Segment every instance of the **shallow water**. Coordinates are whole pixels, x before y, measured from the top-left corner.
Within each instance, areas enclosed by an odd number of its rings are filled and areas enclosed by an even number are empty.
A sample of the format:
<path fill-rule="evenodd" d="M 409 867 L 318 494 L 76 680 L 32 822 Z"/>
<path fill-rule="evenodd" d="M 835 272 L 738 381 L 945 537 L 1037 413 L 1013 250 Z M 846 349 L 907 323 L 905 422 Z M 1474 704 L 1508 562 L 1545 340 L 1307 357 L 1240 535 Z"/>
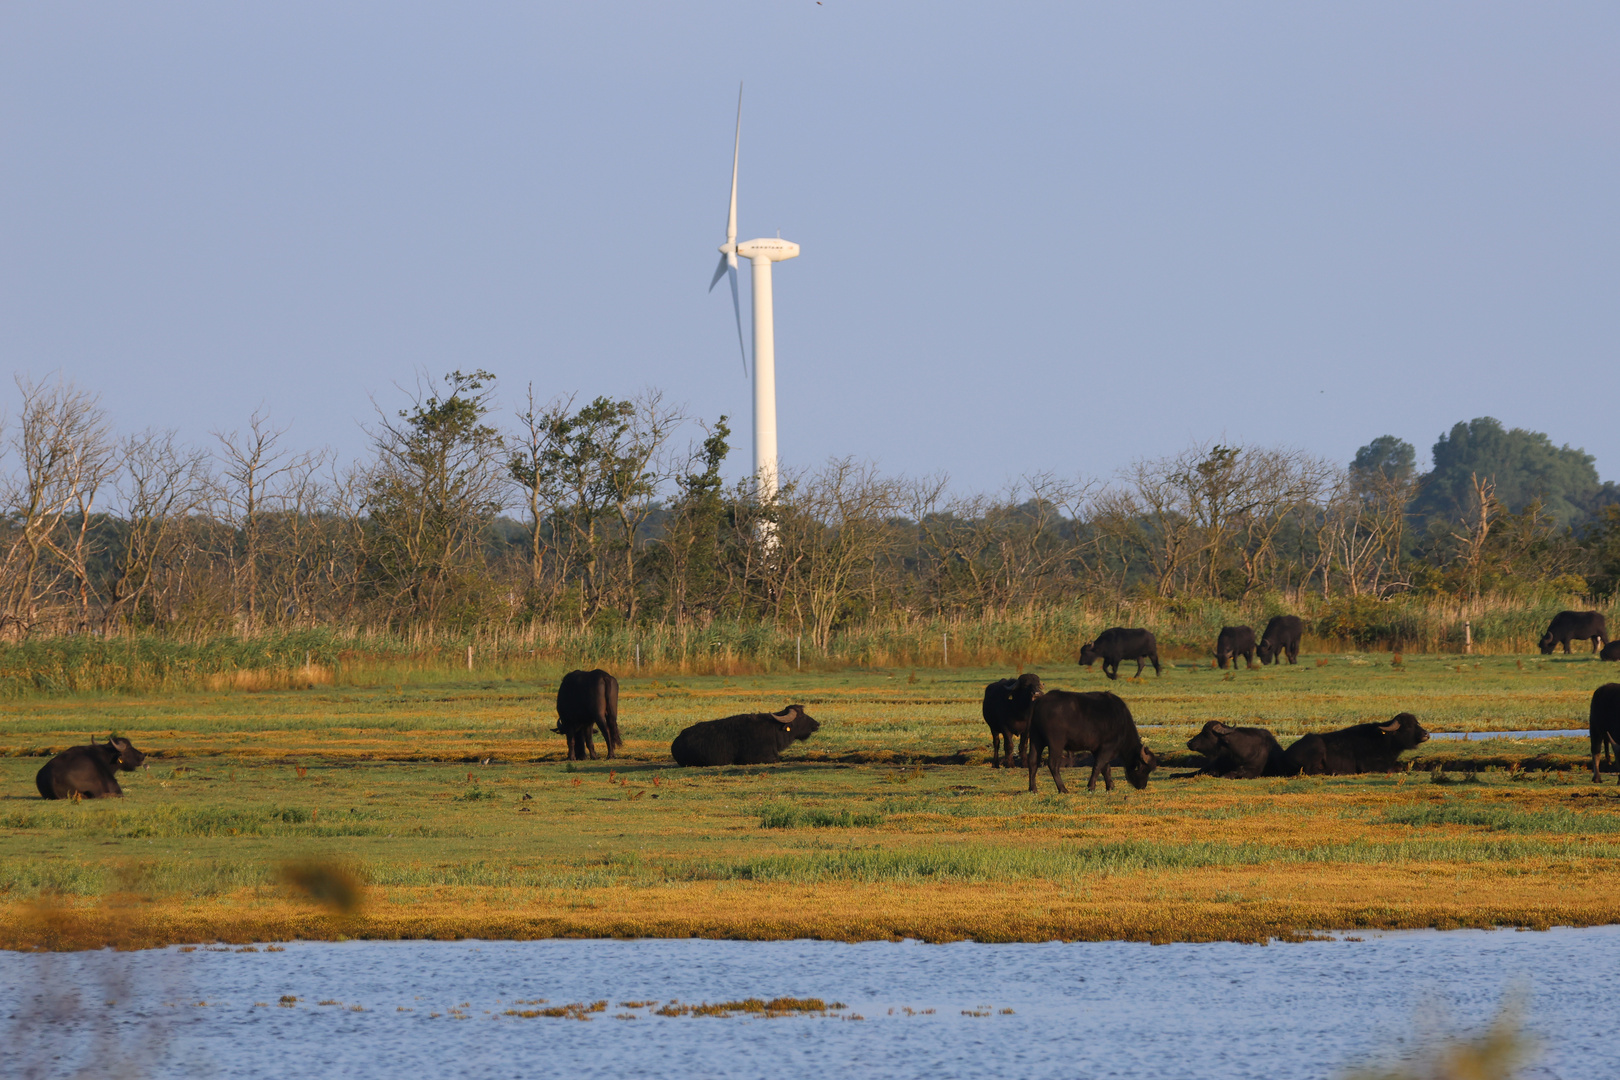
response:
<path fill-rule="evenodd" d="M 1578 930 L 1364 933 L 1364 939 L 1267 946 L 1100 943 L 1016 945 L 665 940 L 621 941 L 291 943 L 281 953 L 167 949 L 142 953 L 0 954 L 8 1076 L 69 1077 L 94 1060 L 120 1076 L 577 1077 L 1099 1077 L 1308 1078 L 1337 1076 L 1346 1065 L 1393 1060 L 1431 1042 L 1424 1031 L 1480 1029 L 1514 987 L 1528 994 L 1527 1026 L 1542 1047 L 1526 1077 L 1609 1078 L 1620 1072 L 1612 1036 L 1620 926 Z M 621 1001 L 709 1002 L 782 995 L 844 1003 L 834 1014 L 785 1017 L 661 1017 Z M 552 1004 L 610 1002 L 589 1021 L 504 1015 L 542 997 Z"/>
<path fill-rule="evenodd" d="M 1588 729 L 1562 729 L 1556 730 L 1502 731 L 1448 732 L 1432 732 L 1430 738 L 1444 740 L 1461 740 L 1468 741 L 1490 739 L 1536 739 L 1588 737 Z"/>

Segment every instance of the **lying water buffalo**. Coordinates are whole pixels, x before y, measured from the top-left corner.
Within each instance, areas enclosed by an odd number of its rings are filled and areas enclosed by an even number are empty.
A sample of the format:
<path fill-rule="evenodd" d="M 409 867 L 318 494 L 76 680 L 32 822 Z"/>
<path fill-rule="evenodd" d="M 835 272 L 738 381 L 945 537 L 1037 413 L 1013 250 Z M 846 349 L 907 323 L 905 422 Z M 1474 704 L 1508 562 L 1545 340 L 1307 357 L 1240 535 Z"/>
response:
<path fill-rule="evenodd" d="M 1286 751 L 1286 768 L 1289 775 L 1344 775 L 1372 772 L 1389 772 L 1395 769 L 1400 754 L 1428 740 L 1429 735 L 1412 714 L 1402 712 L 1386 724 L 1366 723 L 1324 734 L 1307 734 L 1292 744 Z"/>
<path fill-rule="evenodd" d="M 1303 623 L 1297 615 L 1279 615 L 1270 619 L 1257 648 L 1257 653 L 1263 664 L 1268 665 L 1286 655 L 1289 664 L 1296 664 L 1303 633 Z"/>
<path fill-rule="evenodd" d="M 123 795 L 115 776 L 116 771 L 133 771 L 143 764 L 145 755 L 124 738 L 109 736 L 107 742 L 96 744 L 93 737 L 90 745 L 69 748 L 51 759 L 36 774 L 36 786 L 44 799 L 92 798 Z"/>
<path fill-rule="evenodd" d="M 614 676 L 602 669 L 588 671 L 574 669 L 564 676 L 559 687 L 556 702 L 558 721 L 552 732 L 566 736 L 568 749 L 565 761 L 597 759 L 593 739 L 593 728 L 600 731 L 606 745 L 606 757 L 612 760 L 615 748 L 623 745 L 617 722 L 618 683 Z"/>
<path fill-rule="evenodd" d="M 776 714 L 746 714 L 697 723 L 681 731 L 672 743 L 671 752 L 676 762 L 683 766 L 751 765 L 777 762 L 781 752 L 795 741 L 808 739 L 820 727 L 819 722 L 806 714 L 802 705 L 793 704 Z"/>
<path fill-rule="evenodd" d="M 986 685 L 982 705 L 982 715 L 992 734 L 992 768 L 1012 767 L 1014 755 L 1013 738 L 1018 736 L 1020 765 L 1027 741 L 1027 733 L 1032 703 L 1044 690 L 1039 676 L 1032 673 L 1025 673 L 1016 677 L 998 680 Z"/>
<path fill-rule="evenodd" d="M 1620 641 L 1609 641 L 1602 649 L 1599 653 L 1599 659 L 1605 661 L 1620 661 Z"/>
<path fill-rule="evenodd" d="M 1620 683 L 1607 683 L 1597 688 L 1592 697 L 1589 716 L 1589 732 L 1592 761 L 1593 783 L 1601 783 L 1599 755 L 1620 744 Z"/>
<path fill-rule="evenodd" d="M 1094 755 L 1087 791 L 1094 789 L 1100 771 L 1107 791 L 1113 791 L 1111 768 L 1116 761 L 1123 763 L 1128 781 L 1137 789 L 1144 789 L 1159 759 L 1141 740 L 1126 703 L 1112 692 L 1048 691 L 1034 702 L 1029 727 L 1029 747 L 1026 756 L 1030 792 L 1036 792 L 1042 753 L 1049 750 L 1049 770 L 1059 793 L 1067 793 L 1061 774 L 1063 752 L 1089 752 Z"/>
<path fill-rule="evenodd" d="M 1562 645 L 1565 654 L 1572 652 L 1571 643 L 1575 639 L 1591 640 L 1593 647 L 1593 653 L 1597 653 L 1608 639 L 1606 629 L 1606 618 L 1601 612 L 1593 611 L 1578 612 L 1566 610 L 1555 615 L 1538 644 L 1540 652 L 1544 655 L 1553 653 L 1558 645 Z"/>
<path fill-rule="evenodd" d="M 1214 652 L 1219 668 L 1226 669 L 1229 662 L 1235 667 L 1236 660 L 1240 655 L 1245 659 L 1246 667 L 1253 668 L 1256 645 L 1254 632 L 1250 626 L 1224 626 L 1219 633 Z"/>
<path fill-rule="evenodd" d="M 1188 749 L 1206 756 L 1208 763 L 1198 772 L 1230 779 L 1249 779 L 1265 776 L 1287 776 L 1289 772 L 1283 748 L 1269 730 L 1253 727 L 1231 727 L 1219 721 L 1208 721 L 1200 732 L 1187 741 Z"/>
<path fill-rule="evenodd" d="M 1135 659 L 1138 665 L 1136 676 L 1142 675 L 1144 659 L 1151 660 L 1157 676 L 1162 674 L 1154 635 L 1146 629 L 1114 627 L 1103 631 L 1095 641 L 1082 646 L 1077 660 L 1080 665 L 1088 667 L 1097 660 L 1101 659 L 1104 674 L 1110 679 L 1116 679 L 1121 661 Z"/>

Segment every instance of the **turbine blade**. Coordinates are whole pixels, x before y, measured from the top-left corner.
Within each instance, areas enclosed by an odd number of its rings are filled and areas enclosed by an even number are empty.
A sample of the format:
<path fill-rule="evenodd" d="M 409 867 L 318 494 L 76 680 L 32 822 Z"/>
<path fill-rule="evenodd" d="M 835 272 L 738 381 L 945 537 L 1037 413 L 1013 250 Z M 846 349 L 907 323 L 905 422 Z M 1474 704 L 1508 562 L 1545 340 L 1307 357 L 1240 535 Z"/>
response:
<path fill-rule="evenodd" d="M 738 277 L 735 257 L 731 257 L 730 261 L 729 272 L 731 291 L 733 299 L 739 342 L 745 379 L 748 375 L 747 362 L 747 352 L 744 342 L 740 310 L 740 302 L 738 284 Z"/>
<path fill-rule="evenodd" d="M 711 281 L 708 291 L 711 292 L 714 287 L 721 279 L 723 275 L 727 272 L 729 259 L 726 254 L 722 254 L 719 263 Z"/>
<path fill-rule="evenodd" d="M 740 130 L 742 95 L 742 86 L 740 82 L 737 119 L 734 143 L 734 158 L 726 238 L 727 244 L 734 244 L 737 236 L 737 187 L 738 161 L 740 150 Z"/>

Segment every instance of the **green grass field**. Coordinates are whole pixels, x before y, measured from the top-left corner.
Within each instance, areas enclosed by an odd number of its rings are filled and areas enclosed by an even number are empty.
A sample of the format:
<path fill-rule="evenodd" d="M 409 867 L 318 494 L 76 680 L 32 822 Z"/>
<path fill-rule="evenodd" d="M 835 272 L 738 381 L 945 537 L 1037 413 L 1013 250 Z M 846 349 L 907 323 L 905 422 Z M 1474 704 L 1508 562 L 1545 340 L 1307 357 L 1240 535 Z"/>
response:
<path fill-rule="evenodd" d="M 1592 786 L 1583 770 L 1585 739 L 1430 742 L 1413 755 L 1413 772 L 1377 777 L 1236 781 L 1167 778 L 1196 760 L 1182 744 L 1207 719 L 1268 726 L 1283 739 L 1412 710 L 1432 732 L 1584 728 L 1591 690 L 1620 671 L 1585 658 L 1339 657 L 1229 673 L 1187 663 L 1109 684 L 1096 669 L 1036 668 L 1049 687 L 1117 690 L 1168 764 L 1144 792 L 1085 793 L 1083 770 L 1067 776 L 1075 794 L 1057 796 L 1044 770 L 1034 796 L 1022 771 L 993 771 L 978 699 L 998 670 L 839 670 L 783 676 L 621 679 L 621 727 L 628 742 L 618 760 L 568 765 L 552 725 L 556 670 L 489 679 L 402 674 L 387 685 L 25 699 L 0 707 L 0 945 L 23 947 L 350 936 L 412 937 L 631 934 L 784 937 L 1259 939 L 1338 927 L 1617 922 L 1620 788 Z M 777 766 L 683 771 L 668 760 L 668 742 L 687 723 L 800 701 L 824 726 Z M 48 754 L 115 729 L 151 755 L 151 770 L 125 776 L 126 799 L 70 803 L 39 800 L 32 778 Z M 352 906 L 321 903 L 352 888 Z"/>

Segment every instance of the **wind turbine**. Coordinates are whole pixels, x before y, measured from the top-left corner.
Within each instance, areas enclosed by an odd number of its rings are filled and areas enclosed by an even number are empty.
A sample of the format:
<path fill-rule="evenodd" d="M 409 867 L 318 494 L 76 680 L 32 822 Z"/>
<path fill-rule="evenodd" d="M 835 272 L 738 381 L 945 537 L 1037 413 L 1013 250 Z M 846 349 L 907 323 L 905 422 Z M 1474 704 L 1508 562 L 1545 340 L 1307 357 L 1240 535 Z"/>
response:
<path fill-rule="evenodd" d="M 774 498 L 778 489 L 778 469 L 771 264 L 799 256 L 799 244 L 777 238 L 765 238 L 737 243 L 737 172 L 740 141 L 741 91 L 740 87 L 730 200 L 725 243 L 720 246 L 721 258 L 709 287 L 710 292 L 723 276 L 729 274 L 745 377 L 747 373 L 747 356 L 743 342 L 737 269 L 739 256 L 752 262 L 752 305 L 754 349 L 753 448 L 757 498 L 766 503 Z"/>

